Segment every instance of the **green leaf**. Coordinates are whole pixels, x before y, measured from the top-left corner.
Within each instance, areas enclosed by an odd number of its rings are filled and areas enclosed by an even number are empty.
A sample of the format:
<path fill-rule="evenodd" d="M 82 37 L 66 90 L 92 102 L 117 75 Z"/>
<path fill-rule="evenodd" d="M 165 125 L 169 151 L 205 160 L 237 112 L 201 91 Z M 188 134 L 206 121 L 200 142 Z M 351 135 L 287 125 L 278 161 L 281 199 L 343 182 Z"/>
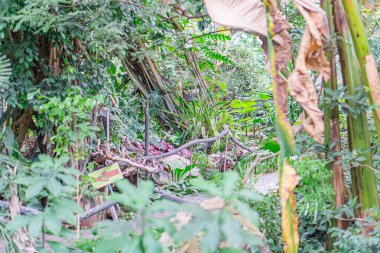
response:
<path fill-rule="evenodd" d="M 251 191 L 247 189 L 242 189 L 238 194 L 239 197 L 245 200 L 247 200 L 257 202 L 261 201 L 263 197 L 259 194 L 255 192 Z"/>
<path fill-rule="evenodd" d="M 244 217 L 253 225 L 257 226 L 258 228 L 260 224 L 259 220 L 259 216 L 257 212 L 252 209 L 246 204 L 239 201 L 233 203 L 234 208 Z"/>
<path fill-rule="evenodd" d="M 230 247 L 237 247 L 241 246 L 243 242 L 240 233 L 242 229 L 240 223 L 233 218 L 229 213 L 223 212 L 221 228 L 224 236 L 226 238 L 227 242 Z"/>
<path fill-rule="evenodd" d="M 207 181 L 204 180 L 199 178 L 195 178 L 195 179 L 190 180 L 191 185 L 192 185 L 200 189 L 201 190 L 206 192 L 210 194 L 211 195 L 218 196 L 221 194 L 220 190 L 215 184 L 215 183 Z"/>
<path fill-rule="evenodd" d="M 185 241 L 188 241 L 195 237 L 199 232 L 201 232 L 204 227 L 205 224 L 201 221 L 196 220 L 192 220 L 191 222 L 181 227 L 180 231 L 179 232 L 175 234 L 174 239 L 175 242 L 178 243 Z"/>
<path fill-rule="evenodd" d="M 45 184 L 45 182 L 43 181 L 38 181 L 33 184 L 29 186 L 25 194 L 25 198 L 28 199 L 30 199 L 38 195 L 42 191 Z"/>
<path fill-rule="evenodd" d="M 217 218 L 215 218 L 215 220 L 210 224 L 208 224 L 206 233 L 203 237 L 202 240 L 201 249 L 202 247 L 202 252 L 207 253 L 211 253 L 216 252 L 217 249 L 219 245 L 221 238 L 221 233 Z"/>
<path fill-rule="evenodd" d="M 70 251 L 65 245 L 60 242 L 52 241 L 48 241 L 49 246 L 53 249 L 53 252 L 66 253 L 70 253 Z"/>
<path fill-rule="evenodd" d="M 20 228 L 26 226 L 26 224 L 30 221 L 30 217 L 21 215 L 18 215 L 6 225 L 7 229 L 11 231 L 15 231 Z"/>
<path fill-rule="evenodd" d="M 223 176 L 223 192 L 224 196 L 229 197 L 231 197 L 234 191 L 237 186 L 238 180 L 239 182 L 239 177 L 237 173 L 233 172 L 226 172 Z"/>
<path fill-rule="evenodd" d="M 130 245 L 130 240 L 129 240 L 122 236 L 123 237 L 119 237 L 105 240 L 98 244 L 95 248 L 94 253 L 110 253 L 117 252 L 125 246 L 128 245 Z"/>
<path fill-rule="evenodd" d="M 259 98 L 262 100 L 268 100 L 273 99 L 273 96 L 268 94 L 263 93 L 259 93 Z"/>
<path fill-rule="evenodd" d="M 8 152 L 11 157 L 13 153 L 13 152 L 17 147 L 17 142 L 15 142 L 15 137 L 13 132 L 12 129 L 11 129 L 7 127 L 5 130 L 4 135 L 4 144 L 7 149 Z"/>
<path fill-rule="evenodd" d="M 61 222 L 59 218 L 58 218 L 56 214 L 52 209 L 53 208 L 47 208 L 46 210 L 45 208 L 44 216 L 46 228 L 54 234 L 57 235 L 60 233 L 61 229 Z"/>
<path fill-rule="evenodd" d="M 261 148 L 264 150 L 268 150 L 274 153 L 276 153 L 280 151 L 280 144 L 277 142 L 273 140 L 268 140 L 263 144 L 265 145 Z"/>
<path fill-rule="evenodd" d="M 157 239 L 155 239 L 153 234 L 150 229 L 145 229 L 147 230 L 144 230 L 142 241 L 143 242 L 144 252 L 150 252 L 159 253 L 163 252 L 161 244 L 159 243 Z"/>
<path fill-rule="evenodd" d="M 74 213 L 76 213 L 80 214 L 84 213 L 83 209 L 82 208 L 78 206 L 76 202 L 69 199 L 65 199 L 61 198 L 56 201 L 61 205 L 65 207 L 67 209 Z"/>
<path fill-rule="evenodd" d="M 50 178 L 48 181 L 47 188 L 52 195 L 54 196 L 58 196 L 61 192 L 61 187 L 62 189 L 60 182 L 59 182 L 54 178 Z"/>
<path fill-rule="evenodd" d="M 41 231 L 43 219 L 42 215 L 34 215 L 30 217 L 30 221 L 28 225 L 28 229 L 29 235 L 33 238 L 37 237 Z"/>
<path fill-rule="evenodd" d="M 140 185 L 139 190 L 128 181 L 126 180 L 121 180 L 116 182 L 115 183 L 121 193 L 116 193 L 112 194 L 109 198 L 111 200 L 116 201 L 122 204 L 136 209 L 141 210 L 146 207 L 146 205 L 150 202 L 150 198 L 153 193 L 153 183 L 148 181 L 142 181 Z"/>

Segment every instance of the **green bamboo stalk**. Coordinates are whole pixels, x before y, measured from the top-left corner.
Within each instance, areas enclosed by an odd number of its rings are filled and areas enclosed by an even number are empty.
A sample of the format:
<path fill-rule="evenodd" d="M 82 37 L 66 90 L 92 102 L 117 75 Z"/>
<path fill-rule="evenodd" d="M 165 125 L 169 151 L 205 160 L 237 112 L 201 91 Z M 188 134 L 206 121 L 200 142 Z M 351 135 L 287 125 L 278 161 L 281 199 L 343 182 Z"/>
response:
<path fill-rule="evenodd" d="M 372 209 L 379 209 L 379 203 L 378 199 L 374 172 L 372 169 L 373 161 L 372 154 L 370 150 L 370 143 L 369 130 L 366 112 L 363 111 L 355 117 L 349 113 L 348 118 L 349 137 L 350 149 L 357 151 L 359 155 L 365 158 L 363 164 L 357 167 L 353 167 L 351 171 L 353 195 L 358 198 L 358 201 L 361 206 L 358 211 L 358 215 L 361 217 L 365 217 L 365 210 Z M 358 59 L 356 55 L 355 50 L 352 46 L 352 37 L 350 33 L 343 8 L 340 0 L 336 0 L 334 5 L 335 27 L 338 38 L 338 51 L 340 56 L 340 60 L 344 83 L 346 86 L 349 94 L 354 94 L 357 87 L 363 87 L 361 80 L 360 71 L 358 67 Z M 355 106 L 353 101 L 347 101 L 349 106 L 354 107 Z"/>
<path fill-rule="evenodd" d="M 285 253 L 297 253 L 299 245 L 298 223 L 295 211 L 295 201 L 292 189 L 297 183 L 297 176 L 295 170 L 289 166 L 289 158 L 294 152 L 295 142 L 291 126 L 286 117 L 286 105 L 284 109 L 284 104 L 286 104 L 287 96 L 286 83 L 284 79 L 279 75 L 279 71 L 276 67 L 276 56 L 272 38 L 274 34 L 273 30 L 274 26 L 270 12 L 270 5 L 269 0 L 263 0 L 266 10 L 268 33 L 267 37 L 268 55 L 270 63 L 270 73 L 272 77 L 273 93 L 274 101 L 276 112 L 276 131 L 280 141 L 281 148 L 278 160 L 279 174 L 279 181 L 281 208 L 281 218 L 282 236 L 284 241 L 284 245 L 283 249 Z"/>
<path fill-rule="evenodd" d="M 371 105 L 380 106 L 380 80 L 375 58 L 371 52 L 364 24 L 363 24 L 359 7 L 357 0 L 342 0 L 343 5 L 346 13 L 346 19 L 349 25 L 352 39 L 360 66 L 365 85 L 369 90 L 368 95 Z M 380 108 L 373 109 L 373 115 L 376 127 L 376 129 L 380 146 Z"/>
<path fill-rule="evenodd" d="M 339 123 L 339 110 L 338 105 L 331 108 L 325 105 L 324 112 L 325 138 L 326 158 L 335 153 L 341 152 L 340 130 Z M 322 8 L 325 10 L 328 20 L 331 40 L 329 46 L 325 51 L 326 55 L 330 62 L 331 70 L 330 79 L 324 83 L 324 96 L 329 99 L 330 95 L 326 92 L 326 88 L 336 92 L 337 88 L 337 76 L 335 56 L 336 54 L 336 45 L 334 35 L 334 26 L 331 0 L 323 0 L 321 3 Z M 340 164 L 341 156 L 339 156 L 333 158 L 333 160 L 326 165 L 333 171 L 332 182 L 335 193 L 334 200 L 335 208 L 338 208 L 345 204 L 345 199 L 344 176 L 341 163 Z M 347 223 L 337 219 L 336 224 L 339 228 L 346 228 Z M 331 146 L 332 142 L 336 145 Z"/>

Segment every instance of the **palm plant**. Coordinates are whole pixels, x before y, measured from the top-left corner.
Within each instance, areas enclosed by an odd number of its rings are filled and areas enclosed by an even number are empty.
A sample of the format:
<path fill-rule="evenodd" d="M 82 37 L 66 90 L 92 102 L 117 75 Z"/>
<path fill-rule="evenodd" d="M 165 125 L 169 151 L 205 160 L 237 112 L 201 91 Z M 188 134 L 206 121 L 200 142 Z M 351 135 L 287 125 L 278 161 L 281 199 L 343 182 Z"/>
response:
<path fill-rule="evenodd" d="M 233 118 L 228 109 L 229 105 L 225 102 L 218 102 L 212 105 L 210 105 L 207 101 L 203 100 L 199 101 L 192 101 L 188 102 L 182 98 L 178 96 L 178 103 L 182 105 L 177 107 L 182 107 L 182 114 L 178 116 L 181 120 L 179 124 L 179 128 L 184 129 L 181 139 L 182 141 L 196 139 L 201 137 L 205 138 L 208 137 L 212 137 L 216 135 L 223 130 L 224 125 L 228 125 L 232 127 Z"/>

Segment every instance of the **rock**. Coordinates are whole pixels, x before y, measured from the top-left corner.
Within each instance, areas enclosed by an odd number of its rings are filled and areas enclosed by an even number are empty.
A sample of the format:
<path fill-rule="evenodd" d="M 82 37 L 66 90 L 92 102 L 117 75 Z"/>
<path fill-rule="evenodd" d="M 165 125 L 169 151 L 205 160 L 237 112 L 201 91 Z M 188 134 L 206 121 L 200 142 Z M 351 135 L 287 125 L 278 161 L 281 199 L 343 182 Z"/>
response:
<path fill-rule="evenodd" d="M 279 177 L 277 171 L 276 173 L 272 173 L 268 174 L 260 175 L 257 176 L 258 180 L 257 181 L 253 186 L 256 191 L 264 195 L 274 191 L 277 191 L 279 186 Z"/>

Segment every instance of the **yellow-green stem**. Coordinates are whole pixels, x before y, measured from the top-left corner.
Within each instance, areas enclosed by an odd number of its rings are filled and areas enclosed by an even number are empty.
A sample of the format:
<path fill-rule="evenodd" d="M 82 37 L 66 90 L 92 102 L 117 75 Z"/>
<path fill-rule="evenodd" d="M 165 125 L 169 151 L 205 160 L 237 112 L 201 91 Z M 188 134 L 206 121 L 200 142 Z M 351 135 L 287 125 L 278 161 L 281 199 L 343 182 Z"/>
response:
<path fill-rule="evenodd" d="M 352 168 L 351 174 L 352 178 L 352 185 L 353 195 L 358 198 L 358 201 L 361 206 L 358 213 L 359 216 L 364 217 L 366 210 L 379 210 L 379 204 L 376 183 L 374 172 L 371 168 L 373 161 L 371 150 L 368 124 L 365 110 L 358 114 L 353 116 L 350 112 L 348 116 L 349 140 L 350 148 L 352 151 L 356 150 L 359 156 L 366 158 L 362 165 Z M 361 72 L 358 66 L 358 59 L 356 55 L 355 50 L 352 46 L 352 37 L 350 33 L 343 7 L 340 0 L 335 0 L 334 8 L 335 26 L 338 38 L 338 48 L 344 83 L 346 86 L 349 94 L 352 95 L 356 93 L 356 88 L 362 86 L 361 78 L 360 74 Z M 354 101 L 347 101 L 349 106 L 354 107 Z"/>
<path fill-rule="evenodd" d="M 346 18 L 349 25 L 352 39 L 360 66 L 365 85 L 369 89 L 368 94 L 369 99 L 372 105 L 380 106 L 380 81 L 375 59 L 371 51 L 366 33 L 365 27 L 363 23 L 359 7 L 357 0 L 342 0 L 346 15 Z M 373 115 L 376 127 L 379 144 L 380 146 L 380 108 L 375 108 L 373 111 Z"/>

